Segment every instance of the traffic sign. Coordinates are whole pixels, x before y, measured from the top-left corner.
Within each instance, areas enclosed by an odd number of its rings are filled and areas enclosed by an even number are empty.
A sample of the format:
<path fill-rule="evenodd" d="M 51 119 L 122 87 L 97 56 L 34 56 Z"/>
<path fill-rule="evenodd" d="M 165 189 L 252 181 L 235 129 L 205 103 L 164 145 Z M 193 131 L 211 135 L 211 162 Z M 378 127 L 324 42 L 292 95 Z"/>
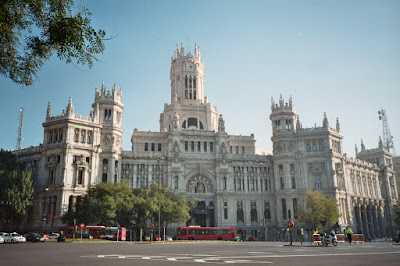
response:
<path fill-rule="evenodd" d="M 85 226 L 84 223 L 81 223 L 80 226 L 82 228 Z"/>
<path fill-rule="evenodd" d="M 153 227 L 153 224 L 150 224 L 150 228 L 152 231 Z"/>
<path fill-rule="evenodd" d="M 294 224 L 292 220 L 291 222 L 290 219 L 287 223 L 287 225 L 289 228 L 293 227 Z"/>

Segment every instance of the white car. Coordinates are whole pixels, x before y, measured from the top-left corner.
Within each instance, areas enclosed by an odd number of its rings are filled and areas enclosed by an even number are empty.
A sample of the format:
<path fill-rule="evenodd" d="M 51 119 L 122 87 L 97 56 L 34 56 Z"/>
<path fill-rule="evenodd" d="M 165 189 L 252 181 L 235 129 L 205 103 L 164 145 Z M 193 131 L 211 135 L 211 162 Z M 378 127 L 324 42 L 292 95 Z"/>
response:
<path fill-rule="evenodd" d="M 0 244 L 4 243 L 4 239 L 1 235 L 0 238 Z"/>
<path fill-rule="evenodd" d="M 49 239 L 56 239 L 60 236 L 59 233 L 52 233 L 48 234 Z"/>
<path fill-rule="evenodd" d="M 4 242 L 9 243 L 24 243 L 26 242 L 26 238 L 19 234 L 15 232 L 13 233 L 5 233 L 3 234 Z"/>

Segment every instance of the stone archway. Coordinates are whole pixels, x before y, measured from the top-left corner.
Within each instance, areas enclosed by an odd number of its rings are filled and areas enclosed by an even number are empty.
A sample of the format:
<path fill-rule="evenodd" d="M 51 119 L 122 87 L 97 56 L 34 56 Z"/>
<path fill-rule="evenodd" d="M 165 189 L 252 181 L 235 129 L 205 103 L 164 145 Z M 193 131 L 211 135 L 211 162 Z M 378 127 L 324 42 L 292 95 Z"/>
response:
<path fill-rule="evenodd" d="M 193 225 L 206 226 L 214 226 L 214 198 L 212 194 L 214 191 L 214 183 L 212 178 L 206 174 L 198 172 L 191 176 L 188 180 L 186 184 L 186 192 L 193 195 L 197 200 L 197 206 L 191 210 L 191 214 L 192 218 L 190 223 Z"/>

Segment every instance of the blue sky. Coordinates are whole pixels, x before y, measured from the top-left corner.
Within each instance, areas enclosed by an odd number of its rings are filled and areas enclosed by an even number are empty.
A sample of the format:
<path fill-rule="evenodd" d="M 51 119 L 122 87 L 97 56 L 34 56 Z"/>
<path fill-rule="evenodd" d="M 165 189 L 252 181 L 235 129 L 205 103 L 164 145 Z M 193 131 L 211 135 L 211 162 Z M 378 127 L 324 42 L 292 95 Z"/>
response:
<path fill-rule="evenodd" d="M 115 84 L 123 89 L 123 101 L 125 105 L 123 120 L 124 135 L 123 140 L 124 151 L 131 148 L 130 138 L 134 129 L 159 131 L 159 117 L 165 103 L 170 102 L 170 83 L 169 79 L 170 61 L 177 43 L 183 42 L 186 50 L 193 50 L 195 42 L 200 46 L 206 72 L 205 92 L 210 101 L 225 118 L 227 133 L 235 135 L 249 135 L 254 132 L 257 141 L 256 146 L 272 150 L 271 135 L 271 124 L 269 118 L 271 97 L 278 99 L 281 93 L 286 100 L 292 95 L 295 109 L 304 127 L 321 126 L 325 111 L 332 127 L 338 116 L 344 136 L 344 151 L 354 157 L 354 147 L 362 138 L 368 149 L 376 147 L 383 128 L 376 112 L 382 107 L 386 109 L 397 153 L 400 153 L 400 39 L 400 1 L 332 1 L 326 0 L 304 1 L 190 1 L 124 1 L 88 0 L 78 2 L 90 9 L 95 26 L 116 37 L 106 43 L 106 50 L 91 70 L 81 66 L 80 70 L 53 57 L 39 73 L 37 81 L 30 87 L 17 86 L 2 76 L 0 78 L 2 125 L 0 132 L 0 148 L 14 149 L 16 144 L 19 110 L 21 106 L 25 108 L 22 147 L 35 146 L 43 142 L 43 124 L 48 101 L 52 104 L 52 115 L 61 114 L 71 95 L 76 114 L 89 115 L 94 97 L 94 88 L 104 82 L 108 90 Z"/>

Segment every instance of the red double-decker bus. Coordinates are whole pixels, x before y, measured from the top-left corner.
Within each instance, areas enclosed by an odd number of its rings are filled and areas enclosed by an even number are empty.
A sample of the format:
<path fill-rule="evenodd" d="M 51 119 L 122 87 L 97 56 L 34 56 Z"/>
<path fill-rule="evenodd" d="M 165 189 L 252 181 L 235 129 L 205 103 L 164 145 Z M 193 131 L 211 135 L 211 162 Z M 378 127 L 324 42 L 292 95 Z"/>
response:
<path fill-rule="evenodd" d="M 75 237 L 80 238 L 81 234 L 83 238 L 105 239 L 112 240 L 117 240 L 118 236 L 118 240 L 122 240 L 125 241 L 126 239 L 126 228 L 124 227 L 114 227 L 96 226 L 92 226 L 88 225 L 88 226 L 81 227 L 77 227 L 75 233 Z M 72 238 L 74 233 L 74 227 L 70 226 L 65 229 L 65 233 L 67 238 Z"/>
<path fill-rule="evenodd" d="M 187 227 L 178 227 L 177 236 L 177 240 L 236 240 L 236 231 L 234 227 L 206 227 L 191 226 Z"/>

